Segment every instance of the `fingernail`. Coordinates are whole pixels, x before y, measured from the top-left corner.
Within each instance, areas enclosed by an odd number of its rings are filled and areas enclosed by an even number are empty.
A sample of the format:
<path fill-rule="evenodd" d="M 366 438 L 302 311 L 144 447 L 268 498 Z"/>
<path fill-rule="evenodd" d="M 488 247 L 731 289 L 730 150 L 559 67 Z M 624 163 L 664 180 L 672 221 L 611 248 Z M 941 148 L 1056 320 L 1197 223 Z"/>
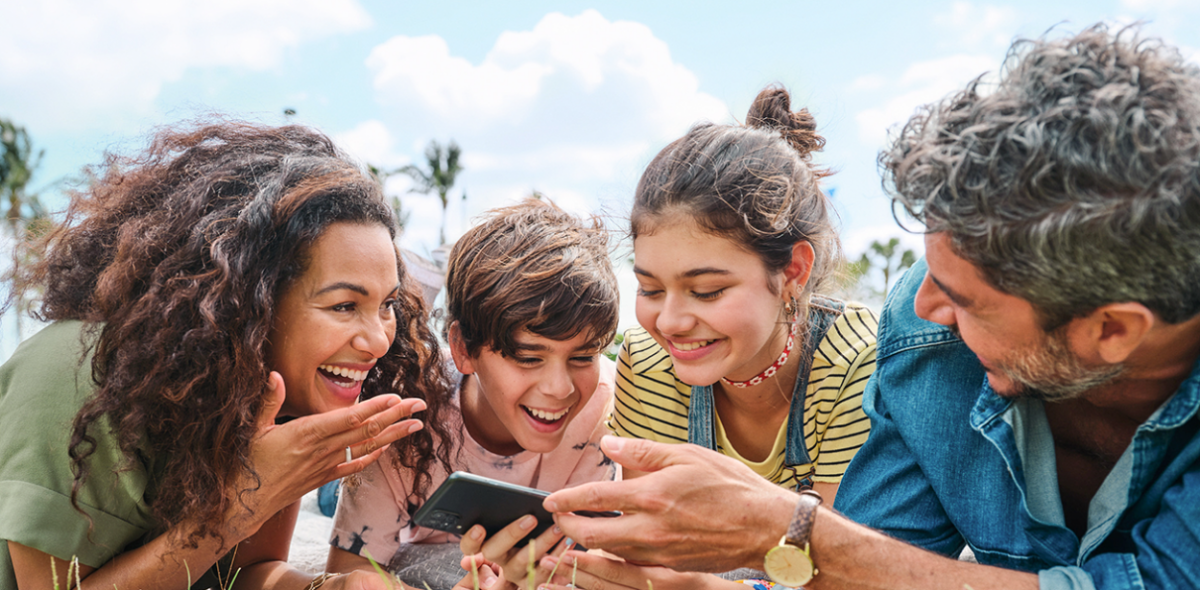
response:
<path fill-rule="evenodd" d="M 558 511 L 556 502 L 547 498 L 543 503 L 543 507 L 548 511 L 553 513 Z"/>
<path fill-rule="evenodd" d="M 553 528 L 555 534 L 561 534 L 562 532 L 561 528 L 556 524 Z"/>
<path fill-rule="evenodd" d="M 546 554 L 541 560 L 540 563 L 542 567 L 547 568 L 552 570 L 556 566 L 559 561 L 557 557 L 550 554 Z"/>
<path fill-rule="evenodd" d="M 393 407 L 399 404 L 401 400 L 398 396 L 389 396 L 386 403 L 386 407 Z"/>
<path fill-rule="evenodd" d="M 483 538 L 484 534 L 484 528 L 477 526 L 471 529 L 470 533 L 469 533 L 472 539 L 479 540 Z"/>
<path fill-rule="evenodd" d="M 481 581 L 481 586 L 484 588 L 493 588 L 498 580 L 499 579 L 495 577 L 491 577 Z"/>
<path fill-rule="evenodd" d="M 523 517 L 519 525 L 521 529 L 528 530 L 533 528 L 536 523 L 536 518 L 531 515 L 527 515 Z"/>
<path fill-rule="evenodd" d="M 565 540 L 565 546 L 568 550 L 575 545 L 575 541 L 568 537 Z"/>
<path fill-rule="evenodd" d="M 624 445 L 626 441 L 621 437 L 610 435 L 605 435 L 602 439 L 601 443 L 604 451 L 607 453 L 619 453 Z"/>
<path fill-rule="evenodd" d="M 411 434 L 423 429 L 423 423 L 419 422 L 415 422 L 410 425 L 407 432 Z"/>

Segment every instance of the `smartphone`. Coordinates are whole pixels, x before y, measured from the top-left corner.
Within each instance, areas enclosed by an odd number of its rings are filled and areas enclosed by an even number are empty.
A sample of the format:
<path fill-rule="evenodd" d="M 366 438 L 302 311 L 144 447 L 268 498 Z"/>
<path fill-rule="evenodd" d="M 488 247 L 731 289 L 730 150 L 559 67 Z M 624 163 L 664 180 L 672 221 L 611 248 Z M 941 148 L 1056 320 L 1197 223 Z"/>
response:
<path fill-rule="evenodd" d="M 417 525 L 445 532 L 461 535 L 476 524 L 483 525 L 489 538 L 512 522 L 528 514 L 533 514 L 537 519 L 537 523 L 527 536 L 535 537 L 554 525 L 553 516 L 543 508 L 542 502 L 550 493 L 460 471 L 456 471 L 449 476 L 417 511 L 412 518 Z M 584 516 L 607 517 L 620 516 L 619 512 L 580 512 Z"/>

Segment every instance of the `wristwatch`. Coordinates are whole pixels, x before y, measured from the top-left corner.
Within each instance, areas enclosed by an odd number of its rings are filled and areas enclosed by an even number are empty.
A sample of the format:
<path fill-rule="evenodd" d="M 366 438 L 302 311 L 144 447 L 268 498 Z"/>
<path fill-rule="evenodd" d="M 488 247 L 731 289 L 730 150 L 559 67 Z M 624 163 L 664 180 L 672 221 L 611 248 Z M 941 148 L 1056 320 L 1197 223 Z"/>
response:
<path fill-rule="evenodd" d="M 764 560 L 765 571 L 773 581 L 786 587 L 797 588 L 808 583 L 818 573 L 809 553 L 809 541 L 818 506 L 822 503 L 822 497 L 816 492 L 810 489 L 801 492 L 792 520 L 785 535 L 781 539 L 778 545 L 768 551 Z"/>

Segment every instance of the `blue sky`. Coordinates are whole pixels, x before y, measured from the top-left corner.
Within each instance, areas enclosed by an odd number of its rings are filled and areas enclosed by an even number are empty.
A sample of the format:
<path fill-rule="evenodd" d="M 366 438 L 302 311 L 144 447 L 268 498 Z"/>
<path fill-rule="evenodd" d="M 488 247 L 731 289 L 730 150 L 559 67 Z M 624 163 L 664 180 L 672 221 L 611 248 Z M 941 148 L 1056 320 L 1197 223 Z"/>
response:
<path fill-rule="evenodd" d="M 455 139 L 464 148 L 465 171 L 448 213 L 447 235 L 457 237 L 473 215 L 538 190 L 574 211 L 597 211 L 618 218 L 625 212 L 641 169 L 658 150 L 697 120 L 728 122 L 741 118 L 757 91 L 775 82 L 791 89 L 795 106 L 808 106 L 829 143 L 818 161 L 839 171 L 825 182 L 839 211 L 846 253 L 857 256 L 871 240 L 901 235 L 880 186 L 874 160 L 891 127 L 907 118 L 917 106 L 943 97 L 976 76 L 998 68 L 1013 37 L 1075 31 L 1100 20 L 1118 25 L 1144 20 L 1143 32 L 1175 43 L 1192 61 L 1200 61 L 1200 0 L 1126 0 L 985 2 L 513 2 L 443 3 L 360 0 L 50 0 L 5 0 L 6 32 L 0 39 L 0 115 L 24 125 L 46 155 L 32 185 L 52 195 L 54 181 L 75 175 L 83 165 L 99 163 L 105 150 L 135 151 L 152 128 L 210 112 L 280 124 L 284 107 L 297 110 L 294 121 L 320 127 L 362 160 L 389 168 L 420 159 L 427 141 Z M 421 253 L 436 246 L 440 209 L 436 197 L 404 194 L 404 205 L 413 214 L 403 244 Z M 396 177 L 387 188 L 403 195 L 408 181 Z M 9 355 L 11 343 L 0 343 L 0 359 Z M 5 342 L 14 322 L 4 317 Z"/>

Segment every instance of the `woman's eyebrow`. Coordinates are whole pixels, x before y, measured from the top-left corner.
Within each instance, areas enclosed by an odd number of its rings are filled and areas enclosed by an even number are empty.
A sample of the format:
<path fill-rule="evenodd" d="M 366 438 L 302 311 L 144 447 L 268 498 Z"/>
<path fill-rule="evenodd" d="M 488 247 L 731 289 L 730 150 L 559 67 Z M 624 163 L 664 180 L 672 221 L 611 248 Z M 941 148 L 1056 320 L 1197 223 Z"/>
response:
<path fill-rule="evenodd" d="M 367 297 L 370 293 L 366 288 L 360 285 L 343 281 L 339 281 L 326 286 L 313 293 L 315 297 L 331 291 L 342 290 L 349 290 Z"/>

